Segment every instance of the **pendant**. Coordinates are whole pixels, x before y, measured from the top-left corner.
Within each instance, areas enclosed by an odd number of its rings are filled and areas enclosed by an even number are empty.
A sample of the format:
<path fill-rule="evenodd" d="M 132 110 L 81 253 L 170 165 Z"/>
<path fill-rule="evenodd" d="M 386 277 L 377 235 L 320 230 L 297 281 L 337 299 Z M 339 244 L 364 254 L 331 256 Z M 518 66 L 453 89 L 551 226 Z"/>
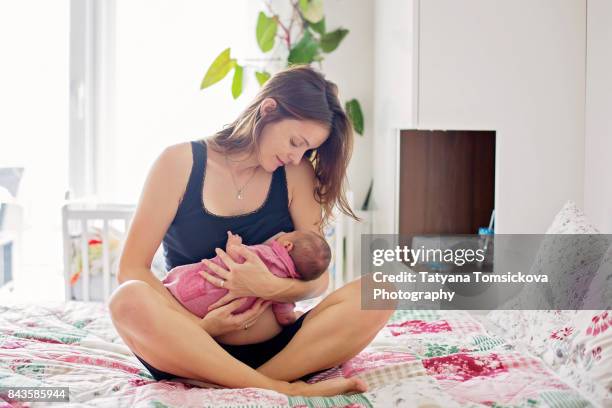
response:
<path fill-rule="evenodd" d="M 236 198 L 240 200 L 242 200 L 243 199 L 242 190 L 238 190 Z"/>

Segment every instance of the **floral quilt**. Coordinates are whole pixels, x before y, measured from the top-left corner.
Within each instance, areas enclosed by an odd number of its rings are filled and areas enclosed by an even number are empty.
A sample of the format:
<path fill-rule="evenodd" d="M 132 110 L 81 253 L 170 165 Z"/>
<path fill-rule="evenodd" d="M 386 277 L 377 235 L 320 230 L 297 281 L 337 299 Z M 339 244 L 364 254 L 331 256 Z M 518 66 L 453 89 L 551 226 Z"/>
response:
<path fill-rule="evenodd" d="M 190 382 L 156 381 L 122 342 L 112 325 L 105 304 L 72 301 L 63 303 L 23 304 L 0 304 L 0 387 L 19 386 L 69 386 L 71 406 L 145 407 L 301 407 L 342 407 L 349 408 L 372 407 L 564 407 L 594 407 L 587 397 L 559 378 L 541 360 L 520 351 L 500 337 L 490 334 L 479 321 L 464 311 L 396 311 L 387 324 L 368 347 L 350 361 L 312 378 L 311 382 L 338 376 L 358 376 L 368 383 L 370 389 L 366 393 L 328 397 L 293 397 L 268 390 L 254 388 L 232 389 L 199 386 Z M 0 396 L 0 407 L 38 405 L 12 401 L 6 396 Z"/>

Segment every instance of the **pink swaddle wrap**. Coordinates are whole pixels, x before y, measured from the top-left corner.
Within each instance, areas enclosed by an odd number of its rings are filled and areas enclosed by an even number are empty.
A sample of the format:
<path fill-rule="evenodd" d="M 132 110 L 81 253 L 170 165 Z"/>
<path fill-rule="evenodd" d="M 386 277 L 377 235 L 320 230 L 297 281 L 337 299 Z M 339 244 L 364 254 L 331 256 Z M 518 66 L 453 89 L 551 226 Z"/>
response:
<path fill-rule="evenodd" d="M 202 262 L 174 267 L 162 281 L 166 287 L 181 304 L 190 311 L 201 318 L 208 314 L 208 307 L 225 295 L 229 291 L 214 285 L 201 276 L 200 272 L 204 270 L 214 276 L 218 276 Z M 275 241 L 270 241 L 269 243 L 251 246 L 247 247 L 257 255 L 274 275 L 283 278 L 301 278 L 296 270 L 295 265 L 288 252 L 282 245 Z M 294 303 L 287 303 L 273 302 L 272 309 L 279 324 L 284 325 L 293 322 Z M 256 297 L 248 297 L 246 302 L 233 313 L 237 314 L 249 309 L 257 299 Z M 226 269 L 228 269 L 220 257 L 216 256 L 209 260 Z M 240 257 L 236 262 L 243 263 L 245 258 Z"/>

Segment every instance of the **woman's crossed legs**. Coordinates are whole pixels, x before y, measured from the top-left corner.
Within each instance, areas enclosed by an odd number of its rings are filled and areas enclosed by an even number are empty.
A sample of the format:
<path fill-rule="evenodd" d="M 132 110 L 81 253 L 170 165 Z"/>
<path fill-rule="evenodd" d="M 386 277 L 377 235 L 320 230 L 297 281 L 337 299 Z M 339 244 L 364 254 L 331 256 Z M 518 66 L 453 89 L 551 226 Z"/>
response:
<path fill-rule="evenodd" d="M 306 374 L 333 367 L 348 360 L 356 355 L 368 345 L 387 322 L 393 310 L 361 310 L 361 279 L 357 279 L 331 293 L 309 312 L 304 321 L 301 328 L 283 350 L 256 370 L 271 378 L 288 381 L 301 377 Z"/>
<path fill-rule="evenodd" d="M 286 383 L 309 373 L 334 366 L 354 356 L 368 344 L 388 319 L 391 311 L 360 311 L 360 280 L 356 280 L 330 294 L 306 316 L 302 327 L 283 350 L 256 370 L 237 360 L 230 355 L 208 334 L 174 309 L 167 300 L 143 281 L 126 281 L 116 290 L 109 304 L 114 325 L 120 335 L 131 350 L 156 368 L 183 377 L 220 384 L 231 388 L 254 387 L 272 389 L 289 394 L 304 395 L 333 395 L 350 391 L 363 391 L 363 384 L 355 379 L 336 379 L 309 385 L 307 389 L 296 383 L 291 386 Z M 341 327 L 340 322 L 351 322 Z"/>

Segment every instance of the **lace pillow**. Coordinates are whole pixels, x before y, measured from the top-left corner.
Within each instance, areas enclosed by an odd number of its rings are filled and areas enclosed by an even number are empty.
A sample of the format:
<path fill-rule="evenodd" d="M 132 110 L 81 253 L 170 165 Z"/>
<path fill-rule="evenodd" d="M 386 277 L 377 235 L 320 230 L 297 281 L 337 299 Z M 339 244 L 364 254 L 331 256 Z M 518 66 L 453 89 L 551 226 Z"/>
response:
<path fill-rule="evenodd" d="M 573 201 L 568 201 L 554 219 L 551 225 L 546 232 L 546 234 L 598 234 L 601 232 L 589 222 L 586 216 L 577 206 Z"/>
<path fill-rule="evenodd" d="M 583 305 L 583 309 L 602 309 L 611 310 L 612 308 L 612 246 L 610 246 L 603 258 L 598 271 L 591 284 Z"/>
<path fill-rule="evenodd" d="M 573 310 L 493 310 L 487 314 L 487 319 L 494 323 L 502 329 L 504 339 L 515 346 L 518 350 L 525 351 L 539 357 L 544 357 L 545 353 L 550 353 L 549 346 L 551 335 L 564 326 L 573 319 L 577 312 Z M 554 358 L 550 358 L 547 362 L 556 360 Z"/>
<path fill-rule="evenodd" d="M 534 263 L 530 270 L 529 274 L 547 274 L 550 282 L 540 290 L 534 285 L 526 289 L 536 290 L 531 299 L 536 295 L 539 302 L 538 309 L 581 309 L 593 280 L 598 274 L 605 253 L 610 245 L 609 236 L 595 233 L 590 234 L 562 234 L 546 235 L 541 244 Z M 601 304 L 595 309 L 604 308 Z M 532 304 L 532 299 L 527 304 Z"/>
<path fill-rule="evenodd" d="M 612 406 L 612 310 L 582 310 L 575 315 L 573 319 L 550 334 L 548 348 L 542 357 L 547 364 L 556 369 L 559 375 L 569 381 L 586 394 L 591 396 L 603 406 Z"/>
<path fill-rule="evenodd" d="M 538 256 L 531 273 L 552 272 L 554 278 L 549 290 L 542 296 L 542 301 L 547 303 L 552 309 L 560 298 L 563 304 L 568 304 L 569 308 L 576 309 L 582 308 L 583 302 L 594 279 L 600 275 L 598 271 L 602 262 L 603 256 L 610 244 L 607 236 L 601 235 L 599 230 L 589 222 L 586 216 L 573 201 L 568 201 L 556 216 L 547 231 L 546 235 L 575 234 L 586 234 L 582 237 L 575 236 L 570 238 L 562 237 L 547 237 L 543 242 L 538 252 Z M 602 308 L 601 303 L 595 309 Z"/>
<path fill-rule="evenodd" d="M 556 265 L 562 269 L 554 275 L 560 282 L 555 288 L 551 287 L 543 297 L 535 285 L 529 285 L 516 297 L 507 302 L 502 308 L 512 310 L 494 310 L 488 313 L 487 318 L 506 331 L 506 339 L 514 343 L 520 348 L 525 349 L 535 355 L 541 357 L 547 352 L 547 344 L 552 333 L 562 328 L 577 314 L 577 310 L 523 310 L 534 308 L 533 299 L 537 299 L 540 304 L 534 305 L 542 309 L 549 309 L 554 296 L 553 292 L 557 295 L 563 291 L 559 286 L 568 287 L 567 280 L 582 279 L 582 275 L 573 273 L 583 259 L 587 265 L 589 271 L 597 270 L 603 251 L 601 245 L 594 249 L 589 247 L 589 237 L 585 236 L 584 244 L 573 248 L 567 248 L 567 240 L 558 239 L 554 235 L 563 234 L 598 234 L 599 232 L 588 220 L 584 213 L 572 201 L 568 201 L 556 216 L 546 233 L 553 236 L 546 237 L 537 253 L 536 259 L 530 273 L 535 273 L 539 270 L 546 269 L 544 273 Z M 572 262 L 564 263 L 557 254 L 560 250 L 571 253 Z M 579 282 L 584 287 L 587 282 Z"/>

